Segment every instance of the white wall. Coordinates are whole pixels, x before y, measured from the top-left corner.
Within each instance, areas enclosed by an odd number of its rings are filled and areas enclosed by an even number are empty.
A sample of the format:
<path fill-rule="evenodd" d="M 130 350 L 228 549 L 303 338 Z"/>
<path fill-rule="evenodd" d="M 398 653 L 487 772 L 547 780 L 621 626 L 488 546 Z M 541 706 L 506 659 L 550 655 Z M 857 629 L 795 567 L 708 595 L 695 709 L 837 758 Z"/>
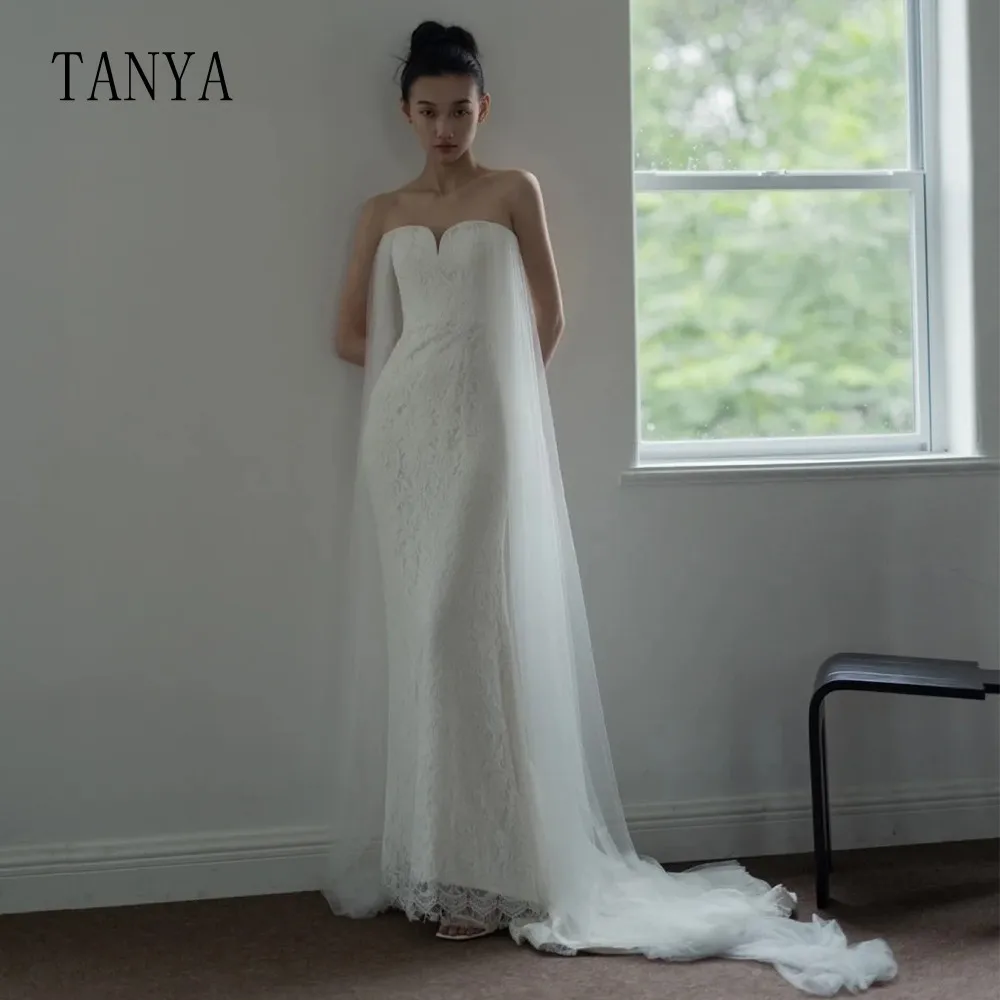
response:
<path fill-rule="evenodd" d="M 978 658 L 994 667 L 998 657 L 998 485 L 995 473 L 794 481 L 620 485 L 631 454 L 632 318 L 628 5 L 560 0 L 448 1 L 419 12 L 406 0 L 175 3 L 150 7 L 114 0 L 19 2 L 6 4 L 0 34 L 0 218 L 0 297 L 0 910 L 311 886 L 324 809 L 323 710 L 357 420 L 358 375 L 330 357 L 327 340 L 354 210 L 363 197 L 413 175 L 420 163 L 395 110 L 394 61 L 419 16 L 457 17 L 480 36 L 495 107 L 480 150 L 487 163 L 530 167 L 543 181 L 566 299 L 569 332 L 551 373 L 562 455 L 622 792 L 645 843 L 671 859 L 807 847 L 805 711 L 815 667 L 827 653 L 845 647 Z M 998 732 L 996 707 L 843 698 L 832 713 L 833 778 L 847 807 L 838 828 L 843 844 L 976 836 L 996 830 Z M 996 9 L 973 0 L 977 142 L 977 218 L 997 219 Z M 86 102 L 101 50 L 108 50 L 120 89 L 127 88 L 126 50 L 193 50 L 187 103 L 171 103 L 171 78 L 161 59 L 156 103 L 139 86 L 135 103 Z M 997 365 L 997 227 L 983 224 L 977 236 L 978 330 L 981 356 Z M 196 102 L 212 51 L 218 49 L 234 101 Z M 52 51 L 81 49 L 73 103 L 60 103 L 64 79 Z M 989 420 L 996 421 L 996 380 L 988 377 Z"/>

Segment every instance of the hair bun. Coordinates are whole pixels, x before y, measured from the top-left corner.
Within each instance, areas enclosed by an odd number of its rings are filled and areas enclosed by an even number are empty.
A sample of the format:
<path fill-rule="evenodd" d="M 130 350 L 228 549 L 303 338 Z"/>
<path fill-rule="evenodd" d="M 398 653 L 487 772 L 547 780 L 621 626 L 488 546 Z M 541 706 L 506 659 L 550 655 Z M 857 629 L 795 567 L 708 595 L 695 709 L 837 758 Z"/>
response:
<path fill-rule="evenodd" d="M 436 21 L 423 21 L 411 34 L 410 54 L 422 49 L 435 46 L 449 45 L 457 47 L 467 52 L 477 59 L 479 54 L 477 44 L 472 34 L 463 28 L 454 25 L 447 27 Z"/>
<path fill-rule="evenodd" d="M 478 59 L 479 54 L 477 44 L 472 34 L 468 31 L 458 26 L 450 26 L 446 32 L 448 42 L 470 53 L 473 57 Z"/>

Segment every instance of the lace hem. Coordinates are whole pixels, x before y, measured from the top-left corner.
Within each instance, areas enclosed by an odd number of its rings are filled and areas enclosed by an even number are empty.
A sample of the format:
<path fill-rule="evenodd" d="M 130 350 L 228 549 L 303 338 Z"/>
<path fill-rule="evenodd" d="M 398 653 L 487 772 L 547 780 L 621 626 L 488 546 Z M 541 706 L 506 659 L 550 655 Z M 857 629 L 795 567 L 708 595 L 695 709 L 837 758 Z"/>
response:
<path fill-rule="evenodd" d="M 476 921 L 490 927 L 505 928 L 514 922 L 531 922 L 543 920 L 546 915 L 536 905 L 524 900 L 513 899 L 494 892 L 429 881 L 416 881 L 401 873 L 385 873 L 383 877 L 389 906 L 402 911 L 411 920 L 425 920 L 437 922 L 446 919 L 464 919 Z"/>

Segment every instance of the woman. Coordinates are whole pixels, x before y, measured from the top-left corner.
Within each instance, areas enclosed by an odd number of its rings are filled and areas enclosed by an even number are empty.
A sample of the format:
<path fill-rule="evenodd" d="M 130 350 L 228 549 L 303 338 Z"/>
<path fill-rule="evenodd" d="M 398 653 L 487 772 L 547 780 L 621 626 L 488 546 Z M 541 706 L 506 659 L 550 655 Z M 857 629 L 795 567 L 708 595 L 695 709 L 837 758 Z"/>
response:
<path fill-rule="evenodd" d="M 753 878 L 737 864 L 713 865 L 674 875 L 636 853 L 627 831 L 609 750 L 553 431 L 544 370 L 563 328 L 561 299 L 538 183 L 525 171 L 486 169 L 472 155 L 473 139 L 491 109 L 475 42 L 465 30 L 425 21 L 413 34 L 401 81 L 402 109 L 426 153 L 425 169 L 415 181 L 364 205 L 341 303 L 335 346 L 341 357 L 366 369 L 352 540 L 350 641 L 344 655 L 335 742 L 335 814 L 326 895 L 336 913 L 359 917 L 396 907 L 412 918 L 438 921 L 438 936 L 461 941 L 506 928 L 516 941 L 568 956 L 584 950 L 679 960 L 718 956 L 769 961 L 802 990 L 827 995 L 893 978 L 896 964 L 883 941 L 850 948 L 836 925 L 793 921 L 794 897 Z"/>

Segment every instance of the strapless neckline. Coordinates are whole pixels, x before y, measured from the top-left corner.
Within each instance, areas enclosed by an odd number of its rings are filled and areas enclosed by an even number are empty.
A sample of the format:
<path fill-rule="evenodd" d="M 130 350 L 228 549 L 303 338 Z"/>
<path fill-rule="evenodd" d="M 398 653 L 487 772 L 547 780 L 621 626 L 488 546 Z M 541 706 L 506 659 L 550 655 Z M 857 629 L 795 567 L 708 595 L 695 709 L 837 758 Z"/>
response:
<path fill-rule="evenodd" d="M 438 235 L 430 226 L 419 224 L 406 224 L 392 227 L 383 234 L 380 240 L 380 244 L 401 231 L 423 231 L 430 235 L 434 243 L 436 255 L 440 255 L 445 239 L 452 233 L 465 227 L 472 226 L 485 226 L 501 230 L 515 238 L 516 234 L 510 227 L 493 220 L 477 219 L 467 219 L 455 223 L 449 226 Z"/>

